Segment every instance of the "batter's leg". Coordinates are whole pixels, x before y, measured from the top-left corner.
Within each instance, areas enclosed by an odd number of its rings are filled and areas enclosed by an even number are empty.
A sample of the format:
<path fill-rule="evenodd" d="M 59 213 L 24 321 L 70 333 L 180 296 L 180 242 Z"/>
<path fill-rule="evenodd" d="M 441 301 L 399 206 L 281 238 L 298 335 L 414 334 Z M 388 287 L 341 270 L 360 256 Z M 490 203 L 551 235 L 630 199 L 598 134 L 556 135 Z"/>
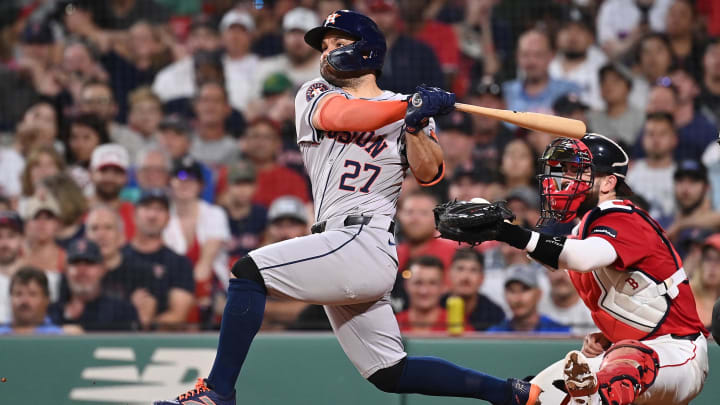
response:
<path fill-rule="evenodd" d="M 208 387 L 224 396 L 233 394 L 236 381 L 249 349 L 251 342 L 261 326 L 265 307 L 267 291 L 257 266 L 251 257 L 245 256 L 234 265 L 232 271 L 237 278 L 231 279 L 228 291 L 227 300 L 222 319 L 217 354 L 210 374 L 207 380 Z"/>
<path fill-rule="evenodd" d="M 408 357 L 403 350 L 400 332 L 387 296 L 375 303 L 324 307 L 343 349 L 360 373 L 378 388 L 386 392 L 395 393 L 413 393 L 436 396 L 445 396 L 483 399 L 494 404 L 534 405 L 540 392 L 539 387 L 523 381 L 512 379 L 505 380 L 459 366 L 442 359 L 431 357 Z"/>

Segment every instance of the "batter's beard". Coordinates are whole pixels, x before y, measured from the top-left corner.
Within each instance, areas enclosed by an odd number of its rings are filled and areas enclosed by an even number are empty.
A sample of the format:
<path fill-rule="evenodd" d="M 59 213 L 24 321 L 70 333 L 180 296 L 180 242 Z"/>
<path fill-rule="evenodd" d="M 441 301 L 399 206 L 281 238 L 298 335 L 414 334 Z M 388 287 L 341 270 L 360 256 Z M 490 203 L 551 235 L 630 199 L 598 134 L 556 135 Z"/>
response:
<path fill-rule="evenodd" d="M 357 87 L 360 82 L 360 77 L 366 72 L 341 72 L 332 67 L 327 61 L 327 59 L 323 59 L 321 62 L 320 71 L 321 76 L 329 83 L 340 88 L 350 88 Z"/>

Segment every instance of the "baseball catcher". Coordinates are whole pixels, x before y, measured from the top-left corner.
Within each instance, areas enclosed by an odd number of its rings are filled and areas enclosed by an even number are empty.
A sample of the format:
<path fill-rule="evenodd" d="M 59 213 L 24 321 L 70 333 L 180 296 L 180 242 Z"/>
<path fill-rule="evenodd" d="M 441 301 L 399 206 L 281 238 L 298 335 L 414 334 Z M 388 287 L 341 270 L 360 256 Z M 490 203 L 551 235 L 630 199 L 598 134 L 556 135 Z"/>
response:
<path fill-rule="evenodd" d="M 508 222 L 512 217 L 502 202 L 479 204 L 453 201 L 435 209 L 437 227 L 443 237 L 470 243 L 497 240 L 526 251 L 529 256 L 552 270 L 567 272 L 601 332 L 587 335 L 581 351 L 568 352 L 565 359 L 545 369 L 534 379 L 545 391 L 540 397 L 543 403 L 623 405 L 630 404 L 687 404 L 700 393 L 708 371 L 706 331 L 698 317 L 694 300 L 680 257 L 659 224 L 644 211 L 625 198 L 633 194 L 624 180 L 628 166 L 628 156 L 615 142 L 601 135 L 588 134 L 580 140 L 565 138 L 556 139 L 547 147 L 541 159 L 543 168 L 539 178 L 542 207 L 540 224 L 550 221 L 566 222 L 581 218 L 570 236 L 556 236 L 526 229 Z"/>

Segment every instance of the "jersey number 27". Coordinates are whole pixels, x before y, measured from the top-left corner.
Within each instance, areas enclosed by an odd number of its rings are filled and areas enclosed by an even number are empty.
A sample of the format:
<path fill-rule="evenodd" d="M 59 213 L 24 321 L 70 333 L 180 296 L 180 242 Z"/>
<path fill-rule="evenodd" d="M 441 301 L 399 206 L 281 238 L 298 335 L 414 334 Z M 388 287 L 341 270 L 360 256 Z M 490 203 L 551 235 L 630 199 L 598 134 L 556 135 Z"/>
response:
<path fill-rule="evenodd" d="M 373 172 L 363 186 L 359 188 L 359 192 L 368 193 L 371 186 L 377 178 L 381 170 L 382 167 L 367 163 L 363 164 L 353 160 L 346 160 L 344 163 L 344 167 L 352 169 L 341 176 L 339 189 L 352 192 L 356 191 L 356 187 L 345 183 L 349 180 L 352 180 L 356 178 L 360 175 L 361 169 L 365 172 L 369 171 Z"/>

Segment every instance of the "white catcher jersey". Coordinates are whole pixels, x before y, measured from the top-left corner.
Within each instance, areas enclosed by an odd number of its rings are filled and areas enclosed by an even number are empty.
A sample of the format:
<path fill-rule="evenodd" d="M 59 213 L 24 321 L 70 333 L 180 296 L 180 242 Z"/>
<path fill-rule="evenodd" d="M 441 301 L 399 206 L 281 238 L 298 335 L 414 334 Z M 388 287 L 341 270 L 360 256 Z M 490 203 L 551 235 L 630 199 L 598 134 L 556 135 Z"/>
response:
<path fill-rule="evenodd" d="M 330 84 L 320 77 L 302 85 L 296 96 L 295 104 L 297 140 L 311 181 L 316 222 L 339 216 L 354 215 L 381 215 L 393 217 L 405 172 L 408 167 L 405 155 L 404 120 L 398 120 L 375 131 L 365 132 L 333 131 L 322 131 L 314 128 L 311 119 L 320 100 L 330 94 L 339 94 L 349 99 L 355 98 L 341 89 Z M 380 96 L 370 99 L 376 101 L 403 100 L 408 96 L 384 90 Z M 425 132 L 435 131 L 432 118 Z"/>

